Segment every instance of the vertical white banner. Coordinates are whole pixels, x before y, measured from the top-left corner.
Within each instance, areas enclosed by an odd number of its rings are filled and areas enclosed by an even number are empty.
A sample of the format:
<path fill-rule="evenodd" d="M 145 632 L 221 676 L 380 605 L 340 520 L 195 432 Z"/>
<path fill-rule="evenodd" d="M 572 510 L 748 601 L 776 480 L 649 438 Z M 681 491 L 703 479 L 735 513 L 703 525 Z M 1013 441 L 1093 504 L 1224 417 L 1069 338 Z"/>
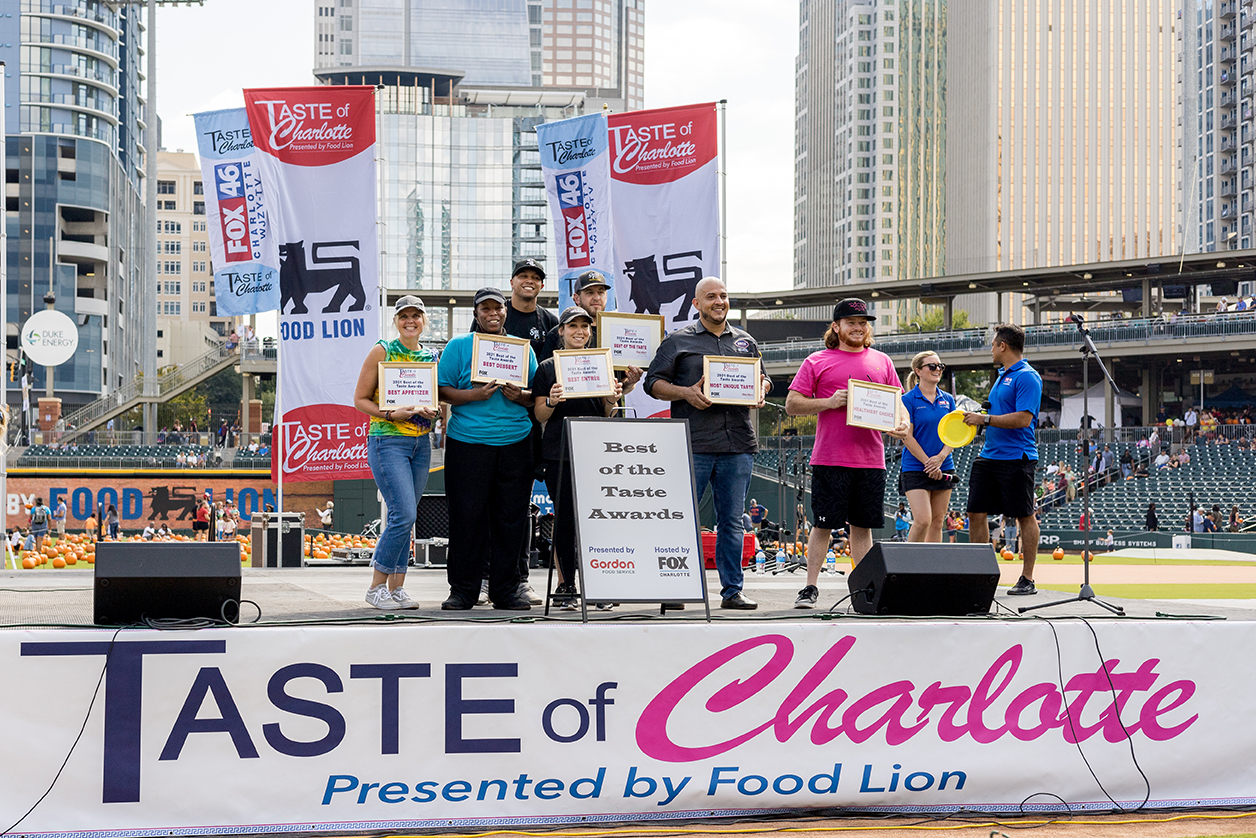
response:
<path fill-rule="evenodd" d="M 213 266 L 217 312 L 221 316 L 245 315 L 278 309 L 280 298 L 278 249 L 267 217 L 261 180 L 257 167 L 257 154 L 253 144 L 245 108 L 194 114 L 206 203 L 210 253 Z"/>
<path fill-rule="evenodd" d="M 607 118 L 602 112 L 539 125 L 536 130 L 548 200 L 554 223 L 560 311 L 572 304 L 572 290 L 576 276 L 591 269 L 600 271 L 610 277 L 615 272 L 608 144 Z M 606 308 L 614 309 L 613 291 Z"/>
<path fill-rule="evenodd" d="M 609 118 L 609 131 L 616 263 L 614 308 L 623 312 L 663 314 L 665 331 L 670 332 L 698 318 L 692 302 L 697 284 L 705 276 L 719 276 L 720 250 L 717 113 L 714 103 L 613 114 Z M 636 409 L 638 417 L 669 414 L 667 404 L 651 399 L 638 389 L 629 394 L 628 404 Z"/>
<path fill-rule="evenodd" d="M 298 481 L 371 477 L 365 454 L 369 419 L 353 407 L 353 394 L 361 361 L 379 337 L 378 298 L 379 264 L 375 225 L 377 216 L 374 89 L 368 85 L 244 90 L 245 102 L 280 257 L 280 321 L 282 368 L 279 385 L 284 445 L 273 448 L 272 475 L 277 481 L 280 467 L 285 480 Z"/>

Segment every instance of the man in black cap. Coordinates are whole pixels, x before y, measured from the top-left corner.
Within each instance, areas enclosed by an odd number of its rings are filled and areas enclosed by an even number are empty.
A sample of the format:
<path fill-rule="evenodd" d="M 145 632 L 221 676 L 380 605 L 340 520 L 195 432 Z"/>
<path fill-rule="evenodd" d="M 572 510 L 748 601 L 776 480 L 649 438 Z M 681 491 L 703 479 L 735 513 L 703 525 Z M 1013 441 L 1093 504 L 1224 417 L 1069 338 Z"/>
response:
<path fill-rule="evenodd" d="M 703 393 L 704 356 L 728 356 L 761 357 L 756 340 L 748 333 L 728 323 L 729 300 L 726 288 L 720 279 L 708 276 L 697 284 L 693 303 L 699 314 L 699 320 L 673 332 L 662 341 L 645 377 L 645 392 L 657 399 L 671 402 L 671 417 L 688 419 L 693 456 L 695 486 L 699 499 L 710 482 L 717 523 L 716 563 L 721 583 L 721 608 L 745 610 L 757 609 L 757 603 L 741 594 L 744 580 L 742 565 L 744 532 L 742 518 L 758 438 L 747 406 L 714 404 Z M 764 376 L 764 400 L 771 387 L 771 380 Z"/>
<path fill-rule="evenodd" d="M 606 277 L 595 269 L 583 272 L 577 277 L 573 287 L 573 304 L 589 312 L 593 319 L 593 329 L 588 346 L 594 347 L 598 346 L 596 326 L 597 313 L 606 309 L 610 284 Z M 622 382 L 624 394 L 632 390 L 644 374 L 644 370 L 631 366 L 624 371 L 616 371 L 616 378 Z M 548 332 L 543 346 L 538 356 L 538 363 L 552 357 L 554 351 L 562 347 L 556 326 Z"/>
<path fill-rule="evenodd" d="M 789 415 L 817 415 L 817 430 L 811 458 L 813 527 L 808 542 L 806 586 L 800 591 L 794 607 L 804 609 L 814 608 L 819 596 L 818 579 L 833 530 L 848 528 L 852 561 L 857 564 L 872 546 L 872 530 L 884 527 L 883 504 L 886 472 L 882 432 L 847 424 L 848 382 L 853 379 L 891 386 L 901 392 L 903 387 L 890 357 L 872 348 L 872 324 L 875 320 L 864 301 L 848 297 L 837 304 L 824 340 L 826 348 L 806 357 L 790 385 L 785 407 Z M 902 440 L 910 430 L 904 418 L 889 435 Z"/>
<path fill-rule="evenodd" d="M 527 610 L 530 602 L 519 595 L 519 558 L 529 530 L 528 506 L 533 480 L 531 445 L 530 390 L 510 383 L 471 383 L 474 333 L 453 336 L 439 359 L 438 382 L 440 400 L 451 406 L 445 455 L 446 489 L 449 509 L 450 545 L 447 575 L 451 590 L 442 610 L 467 610 L 477 604 L 485 559 L 489 562 L 489 596 L 496 609 Z M 478 332 L 491 335 L 504 335 L 506 299 L 496 288 L 483 288 L 474 295 L 474 315 Z M 528 380 L 536 370 L 535 354 L 528 348 Z"/>
<path fill-rule="evenodd" d="M 549 331 L 557 326 L 558 320 L 555 314 L 537 304 L 537 299 L 543 288 L 546 274 L 536 259 L 526 258 L 515 264 L 511 280 L 511 292 L 506 313 L 505 331 L 508 335 L 529 339 L 539 361 Z"/>
<path fill-rule="evenodd" d="M 511 280 L 511 292 L 506 311 L 505 330 L 507 334 L 529 340 L 539 363 L 548 332 L 557 326 L 558 319 L 553 313 L 537 304 L 537 298 L 543 288 L 545 277 L 544 270 L 535 259 L 525 258 L 515 264 Z M 526 540 L 520 560 L 520 581 L 519 594 L 532 604 L 538 605 L 544 602 L 529 583 L 529 548 Z M 544 479 L 543 465 L 541 453 L 542 439 L 541 426 L 532 417 L 531 450 L 534 475 L 537 479 Z"/>

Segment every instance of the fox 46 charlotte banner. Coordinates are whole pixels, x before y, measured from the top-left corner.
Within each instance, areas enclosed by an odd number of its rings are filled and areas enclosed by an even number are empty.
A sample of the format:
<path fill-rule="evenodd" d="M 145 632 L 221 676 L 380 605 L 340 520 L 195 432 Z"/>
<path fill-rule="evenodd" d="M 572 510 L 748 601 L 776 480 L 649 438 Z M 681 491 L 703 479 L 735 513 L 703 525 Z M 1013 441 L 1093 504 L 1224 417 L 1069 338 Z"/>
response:
<path fill-rule="evenodd" d="M 263 189 L 245 108 L 194 114 L 207 208 L 207 221 L 218 314 L 225 316 L 247 315 L 279 308 L 280 296 L 278 249 L 267 216 Z"/>
<path fill-rule="evenodd" d="M 244 90 L 246 109 L 271 212 L 271 226 L 279 244 L 281 361 L 280 390 L 282 444 L 273 446 L 271 475 L 293 481 L 370 477 L 366 441 L 370 419 L 353 407 L 353 393 L 362 360 L 378 338 L 378 270 L 374 89 L 367 85 Z"/>
<path fill-rule="evenodd" d="M 553 215 L 558 271 L 559 311 L 571 305 L 575 277 L 589 269 L 597 270 L 610 278 L 615 273 L 612 226 L 607 117 L 602 112 L 589 115 L 538 125 L 536 129 L 549 205 Z M 606 308 L 614 310 L 613 290 Z"/>
<path fill-rule="evenodd" d="M 1195 808 L 1250 805 L 1256 800 L 1256 668 L 1234 664 L 1256 656 L 1256 622 L 1124 621 L 1076 622 L 868 622 L 703 625 L 288 627 L 186 631 L 0 631 L 0 662 L 22 696 L 56 699 L 11 701 L 0 718 L 0 763 L 10 768 L 0 789 L 0 808 L 15 834 L 107 836 L 439 829 L 698 817 L 837 808 L 913 813 L 1111 810 L 1116 807 Z"/>

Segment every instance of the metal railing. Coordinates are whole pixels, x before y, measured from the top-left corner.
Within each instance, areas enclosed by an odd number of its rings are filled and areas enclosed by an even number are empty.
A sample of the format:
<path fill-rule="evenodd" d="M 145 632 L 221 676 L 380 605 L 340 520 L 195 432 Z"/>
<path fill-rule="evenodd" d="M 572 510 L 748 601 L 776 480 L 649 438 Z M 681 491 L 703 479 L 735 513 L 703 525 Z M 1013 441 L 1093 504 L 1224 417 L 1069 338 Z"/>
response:
<path fill-rule="evenodd" d="M 1180 340 L 1205 337 L 1256 336 L 1256 310 L 1249 309 L 1244 311 L 1197 315 L 1186 315 L 1093 322 L 1087 325 L 1096 344 L 1139 343 L 1160 340 Z M 875 348 L 892 356 L 906 356 L 930 349 L 942 355 L 985 351 L 989 344 L 989 329 L 969 329 L 954 331 L 920 332 L 896 332 L 877 337 Z M 1078 342 L 1078 331 L 1071 323 L 1025 327 L 1027 353 L 1033 349 L 1075 346 Z M 759 344 L 765 362 L 799 362 L 810 354 L 823 348 L 823 340 L 792 340 Z"/>
<path fill-rule="evenodd" d="M 120 412 L 134 403 L 138 404 L 144 396 L 143 375 L 139 374 L 133 379 L 107 395 L 88 404 L 64 417 L 67 439 L 82 433 L 83 428 L 98 421 L 109 413 Z M 238 357 L 235 352 L 227 349 L 225 342 L 221 342 L 202 355 L 158 377 L 155 397 L 155 401 L 166 401 L 204 374 L 227 361 Z"/>

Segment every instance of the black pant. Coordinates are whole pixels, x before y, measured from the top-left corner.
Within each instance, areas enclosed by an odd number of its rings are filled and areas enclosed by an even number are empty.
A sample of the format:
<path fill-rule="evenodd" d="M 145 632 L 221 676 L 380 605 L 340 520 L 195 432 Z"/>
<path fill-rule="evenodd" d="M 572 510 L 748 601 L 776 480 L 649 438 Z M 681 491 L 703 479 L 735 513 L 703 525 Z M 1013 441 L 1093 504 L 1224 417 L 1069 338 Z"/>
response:
<path fill-rule="evenodd" d="M 450 438 L 446 447 L 445 466 L 450 538 L 447 575 L 452 595 L 474 604 L 479 596 L 483 562 L 488 561 L 489 597 L 495 603 L 508 603 L 516 597 L 520 580 L 519 557 L 528 533 L 529 522 L 528 507 L 533 480 L 530 437 L 518 442 L 501 446 L 467 443 Z"/>
<path fill-rule="evenodd" d="M 576 581 L 576 558 L 575 525 L 572 475 L 569 461 L 563 461 L 561 465 L 562 473 L 561 477 L 562 489 L 560 498 L 559 487 L 559 478 L 560 463 L 554 460 L 545 460 L 545 484 L 555 508 L 553 540 L 564 582 L 574 586 Z"/>

